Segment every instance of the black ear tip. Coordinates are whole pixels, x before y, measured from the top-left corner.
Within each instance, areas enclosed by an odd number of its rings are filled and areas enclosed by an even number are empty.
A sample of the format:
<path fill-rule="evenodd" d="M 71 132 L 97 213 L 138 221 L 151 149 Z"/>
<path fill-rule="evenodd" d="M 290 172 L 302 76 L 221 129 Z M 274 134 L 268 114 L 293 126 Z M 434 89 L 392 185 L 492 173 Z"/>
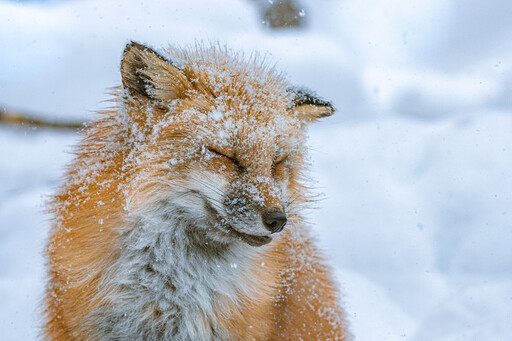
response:
<path fill-rule="evenodd" d="M 327 108 L 332 114 L 335 110 L 334 106 L 333 106 L 332 102 L 326 100 L 317 95 L 315 92 L 309 89 L 301 87 L 293 87 L 286 89 L 290 94 L 292 98 L 293 104 L 296 107 L 303 105 L 309 105 Z"/>
<path fill-rule="evenodd" d="M 127 45 L 127 47 L 131 46 L 138 47 L 144 47 L 144 45 L 135 41 L 131 40 L 130 41 Z"/>
<path fill-rule="evenodd" d="M 123 55 L 126 56 L 128 53 L 136 51 L 136 52 L 141 53 L 148 51 L 155 53 L 151 48 L 145 45 L 134 41 L 130 41 L 130 42 L 126 44 Z"/>
<path fill-rule="evenodd" d="M 130 49 L 130 48 L 140 46 L 141 44 L 137 42 L 130 40 L 130 42 L 126 44 L 125 50 Z"/>

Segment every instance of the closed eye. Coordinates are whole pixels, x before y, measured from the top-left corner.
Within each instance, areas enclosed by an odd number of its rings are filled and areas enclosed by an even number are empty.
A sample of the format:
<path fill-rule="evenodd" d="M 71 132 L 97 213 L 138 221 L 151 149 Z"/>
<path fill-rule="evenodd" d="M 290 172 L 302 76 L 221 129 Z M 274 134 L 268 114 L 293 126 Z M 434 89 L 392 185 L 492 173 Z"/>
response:
<path fill-rule="evenodd" d="M 242 166 L 238 160 L 221 152 L 212 148 L 207 148 L 207 150 L 221 157 L 225 158 L 229 160 L 236 166 L 238 171 L 241 173 L 245 171 L 245 167 Z"/>

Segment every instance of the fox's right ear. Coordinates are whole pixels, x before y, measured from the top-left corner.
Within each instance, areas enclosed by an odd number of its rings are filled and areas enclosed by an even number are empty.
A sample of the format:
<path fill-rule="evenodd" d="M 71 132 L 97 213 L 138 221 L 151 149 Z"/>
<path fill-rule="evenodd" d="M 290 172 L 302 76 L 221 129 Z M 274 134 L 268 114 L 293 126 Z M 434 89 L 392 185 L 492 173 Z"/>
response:
<path fill-rule="evenodd" d="M 123 86 L 131 95 L 153 99 L 162 100 L 171 100 L 184 97 L 186 90 L 190 88 L 190 83 L 184 73 L 170 61 L 163 57 L 152 49 L 146 46 L 132 41 L 125 48 L 121 65 L 121 73 Z"/>
<path fill-rule="evenodd" d="M 313 122 L 320 118 L 331 116 L 335 110 L 331 102 L 325 100 L 317 96 L 313 91 L 303 88 L 290 87 L 286 90 L 291 98 L 292 108 L 297 114 L 300 120 L 304 122 Z"/>

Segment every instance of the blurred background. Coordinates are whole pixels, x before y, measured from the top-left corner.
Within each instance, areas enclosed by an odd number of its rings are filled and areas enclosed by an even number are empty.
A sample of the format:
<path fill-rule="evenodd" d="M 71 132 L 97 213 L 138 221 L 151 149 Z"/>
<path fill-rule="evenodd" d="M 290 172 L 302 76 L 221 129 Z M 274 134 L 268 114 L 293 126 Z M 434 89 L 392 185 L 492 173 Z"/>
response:
<path fill-rule="evenodd" d="M 108 106 L 108 89 L 120 84 L 119 64 L 125 44 L 133 39 L 159 49 L 171 45 L 189 46 L 196 43 L 218 41 L 235 50 L 261 52 L 287 74 L 291 82 L 316 90 L 318 94 L 333 101 L 338 113 L 310 127 L 311 174 L 318 192 L 324 197 L 307 216 L 338 277 L 356 340 L 443 340 L 510 340 L 512 329 L 512 25 L 512 0 L 439 0 L 184 0 L 150 1 L 54 0 L 12 1 L 0 0 L 0 114 L 22 113 L 33 118 L 55 122 L 82 122 L 94 118 L 94 111 Z M 40 317 L 37 309 L 44 287 L 44 258 L 42 254 L 49 226 L 44 210 L 45 199 L 57 188 L 65 165 L 71 158 L 72 146 L 79 138 L 77 131 L 13 125 L 0 121 L 0 327 L 2 340 L 37 340 Z"/>

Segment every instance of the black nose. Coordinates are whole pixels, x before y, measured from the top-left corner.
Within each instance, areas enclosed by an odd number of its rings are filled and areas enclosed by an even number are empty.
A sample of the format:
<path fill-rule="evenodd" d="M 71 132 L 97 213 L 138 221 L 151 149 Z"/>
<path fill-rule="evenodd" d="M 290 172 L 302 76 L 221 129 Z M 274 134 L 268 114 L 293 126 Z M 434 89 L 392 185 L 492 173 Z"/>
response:
<path fill-rule="evenodd" d="M 265 226 L 266 229 L 273 233 L 281 232 L 286 224 L 287 220 L 286 216 L 284 213 L 277 211 L 268 211 L 270 212 L 265 212 L 262 217 L 263 217 L 263 222 Z"/>

